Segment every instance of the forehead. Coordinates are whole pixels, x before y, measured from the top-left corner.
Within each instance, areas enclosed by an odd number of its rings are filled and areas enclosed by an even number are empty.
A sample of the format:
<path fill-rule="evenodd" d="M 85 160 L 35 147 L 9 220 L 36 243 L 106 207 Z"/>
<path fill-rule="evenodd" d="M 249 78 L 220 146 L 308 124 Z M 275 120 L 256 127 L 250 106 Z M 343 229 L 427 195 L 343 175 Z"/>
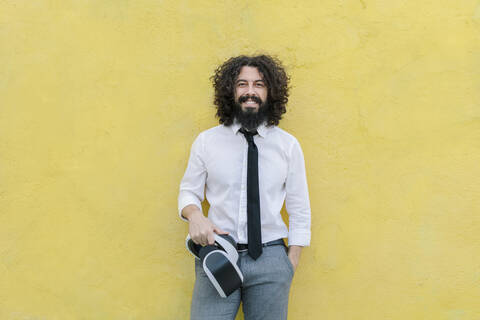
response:
<path fill-rule="evenodd" d="M 263 82 L 263 76 L 258 70 L 256 67 L 247 66 L 243 66 L 240 70 L 240 72 L 237 78 L 237 81 L 243 80 L 250 81 L 255 81 L 262 80 Z"/>

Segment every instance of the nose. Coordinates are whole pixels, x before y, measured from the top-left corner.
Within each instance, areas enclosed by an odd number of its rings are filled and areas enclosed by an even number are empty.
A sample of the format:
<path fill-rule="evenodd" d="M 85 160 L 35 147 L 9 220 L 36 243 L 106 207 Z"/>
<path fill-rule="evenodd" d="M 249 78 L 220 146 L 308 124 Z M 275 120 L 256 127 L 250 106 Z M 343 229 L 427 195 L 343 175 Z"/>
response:
<path fill-rule="evenodd" d="M 253 84 L 250 84 L 248 88 L 248 92 L 246 92 L 250 95 L 256 95 L 256 92 L 254 87 Z"/>

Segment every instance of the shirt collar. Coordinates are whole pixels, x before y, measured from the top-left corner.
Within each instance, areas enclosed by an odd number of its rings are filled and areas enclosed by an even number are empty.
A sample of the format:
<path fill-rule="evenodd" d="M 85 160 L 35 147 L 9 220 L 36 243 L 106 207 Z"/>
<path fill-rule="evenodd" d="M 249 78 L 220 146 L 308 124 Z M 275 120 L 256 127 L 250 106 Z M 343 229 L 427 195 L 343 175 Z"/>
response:
<path fill-rule="evenodd" d="M 258 135 L 263 138 L 265 138 L 268 134 L 269 130 L 271 130 L 271 127 L 267 127 L 263 122 L 257 129 Z M 240 129 L 241 129 L 241 125 L 235 120 L 233 124 L 232 123 L 231 128 L 234 134 L 237 134 Z"/>

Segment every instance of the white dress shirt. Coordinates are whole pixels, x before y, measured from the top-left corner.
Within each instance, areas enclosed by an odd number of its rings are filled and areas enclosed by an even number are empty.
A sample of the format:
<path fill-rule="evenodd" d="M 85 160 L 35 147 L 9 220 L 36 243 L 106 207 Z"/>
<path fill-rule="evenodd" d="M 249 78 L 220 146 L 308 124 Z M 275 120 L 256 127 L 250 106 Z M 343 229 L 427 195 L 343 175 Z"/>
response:
<path fill-rule="evenodd" d="M 237 122 L 230 126 L 219 125 L 199 134 L 192 146 L 188 165 L 180 186 L 178 205 L 180 218 L 185 219 L 181 214 L 183 207 L 193 204 L 200 208 L 205 194 L 210 206 L 208 217 L 219 228 L 227 232 L 239 243 L 248 243 L 247 228 L 247 172 L 248 144 L 243 134 L 237 130 L 241 128 Z M 288 237 L 288 245 L 308 246 L 310 242 L 311 214 L 303 153 L 296 138 L 276 126 L 267 127 L 263 125 L 257 129 L 258 134 L 253 137 L 258 150 L 259 185 L 262 243 Z M 284 200 L 289 217 L 289 228 L 285 225 L 280 213 Z"/>

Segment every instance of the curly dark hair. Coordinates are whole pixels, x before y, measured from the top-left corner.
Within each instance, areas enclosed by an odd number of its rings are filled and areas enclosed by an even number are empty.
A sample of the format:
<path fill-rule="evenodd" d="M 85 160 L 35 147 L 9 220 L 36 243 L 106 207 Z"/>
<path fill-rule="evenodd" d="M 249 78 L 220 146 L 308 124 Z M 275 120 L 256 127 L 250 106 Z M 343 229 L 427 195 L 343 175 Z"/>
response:
<path fill-rule="evenodd" d="M 235 116 L 235 101 L 234 97 L 235 83 L 242 67 L 247 66 L 256 67 L 262 75 L 267 87 L 268 92 L 267 99 L 266 121 L 268 126 L 277 125 L 285 112 L 289 94 L 289 84 L 290 78 L 287 74 L 281 62 L 276 58 L 267 55 L 249 56 L 243 55 L 231 58 L 218 67 L 215 71 L 214 75 L 210 78 L 213 84 L 215 90 L 214 103 L 217 109 L 216 115 L 219 119 L 219 123 L 229 126 L 233 123 Z"/>

